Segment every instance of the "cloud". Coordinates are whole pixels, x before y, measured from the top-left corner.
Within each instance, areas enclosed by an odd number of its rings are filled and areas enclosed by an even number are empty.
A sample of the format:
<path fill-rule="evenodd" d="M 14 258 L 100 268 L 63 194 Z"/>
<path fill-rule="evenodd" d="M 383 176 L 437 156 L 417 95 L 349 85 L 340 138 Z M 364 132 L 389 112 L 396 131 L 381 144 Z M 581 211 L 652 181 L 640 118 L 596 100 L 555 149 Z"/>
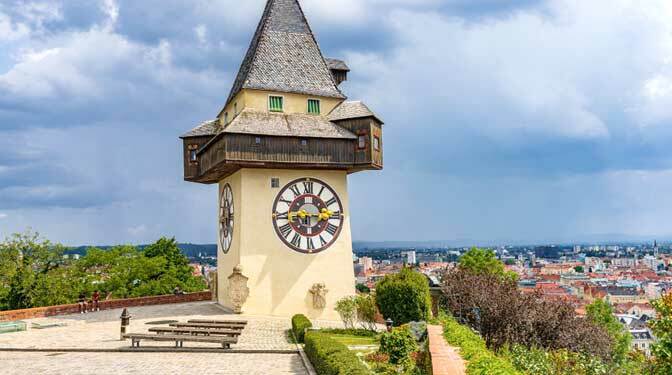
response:
<path fill-rule="evenodd" d="M 672 206 L 663 193 L 671 185 L 672 55 L 672 5 L 662 0 L 639 3 L 630 1 L 500 0 L 305 0 L 301 2 L 326 56 L 344 57 L 353 70 L 343 88 L 352 99 L 362 99 L 385 120 L 386 171 L 350 176 L 353 234 L 356 239 L 503 238 L 568 238 L 579 233 L 666 233 L 664 217 Z M 0 3 L 0 175 L 0 210 L 13 219 L 0 223 L 0 234 L 32 227 L 67 244 L 145 242 L 170 234 L 183 241 L 212 242 L 216 237 L 216 188 L 182 182 L 179 135 L 219 111 L 263 9 L 264 1 L 197 0 L 188 2 L 175 0 L 7 1 Z M 432 218 L 397 218 L 399 212 L 414 212 L 429 205 Z"/>
<path fill-rule="evenodd" d="M 0 213 L 0 220 L 8 218 L 8 215 L 4 213 Z"/>

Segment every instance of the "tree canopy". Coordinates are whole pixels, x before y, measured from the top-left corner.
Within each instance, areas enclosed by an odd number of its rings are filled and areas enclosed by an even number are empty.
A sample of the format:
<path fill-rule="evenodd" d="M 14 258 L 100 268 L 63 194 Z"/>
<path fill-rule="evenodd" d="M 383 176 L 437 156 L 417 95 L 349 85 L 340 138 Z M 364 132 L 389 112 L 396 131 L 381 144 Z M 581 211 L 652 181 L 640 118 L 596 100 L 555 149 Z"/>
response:
<path fill-rule="evenodd" d="M 174 239 L 162 238 L 142 251 L 132 245 L 117 246 L 107 250 L 89 248 L 86 255 L 77 260 L 64 256 L 67 250 L 62 246 L 41 238 L 37 233 L 28 232 L 23 234 L 15 234 L 0 244 L 0 310 L 17 309 L 71 303 L 76 302 L 78 296 L 81 292 L 88 296 L 97 290 L 102 294 L 117 298 L 137 297 L 151 295 L 170 294 L 177 287 L 186 292 L 200 291 L 206 288 L 205 282 L 202 278 L 193 276 L 187 259 L 180 251 Z"/>

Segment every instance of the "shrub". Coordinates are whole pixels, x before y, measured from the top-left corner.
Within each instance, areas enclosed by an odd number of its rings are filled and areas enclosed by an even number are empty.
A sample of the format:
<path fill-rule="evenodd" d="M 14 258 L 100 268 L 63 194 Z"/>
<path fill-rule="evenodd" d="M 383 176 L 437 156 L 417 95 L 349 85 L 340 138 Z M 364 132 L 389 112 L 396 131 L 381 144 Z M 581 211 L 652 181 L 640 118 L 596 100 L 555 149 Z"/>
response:
<path fill-rule="evenodd" d="M 344 345 L 333 339 L 326 334 L 319 331 L 310 331 L 305 336 L 305 352 L 318 375 L 368 375 L 369 372 L 365 365 L 361 362 L 354 352 L 352 352 Z"/>
<path fill-rule="evenodd" d="M 415 339 L 408 328 L 409 327 L 396 327 L 391 332 L 382 334 L 380 341 L 380 352 L 387 354 L 390 356 L 389 362 L 392 364 L 407 364 L 411 359 L 410 355 L 418 349 Z"/>
<path fill-rule="evenodd" d="M 292 330 L 296 338 L 299 343 L 304 343 L 304 337 L 306 329 L 312 327 L 312 323 L 306 316 L 301 314 L 297 314 L 292 317 Z"/>
<path fill-rule="evenodd" d="M 359 295 L 355 297 L 356 311 L 357 318 L 361 326 L 366 329 L 374 331 L 376 330 L 376 316 L 377 310 L 376 306 L 375 299 L 372 295 Z"/>
<path fill-rule="evenodd" d="M 352 296 L 353 297 L 345 297 L 337 301 L 335 309 L 338 313 L 347 329 L 354 328 L 356 317 L 357 319 L 357 306 L 356 297 Z"/>
<path fill-rule="evenodd" d="M 484 341 L 475 333 L 469 328 L 458 323 L 451 317 L 443 317 L 442 322 L 444 329 L 444 336 L 449 344 L 459 348 L 461 357 L 467 361 L 467 375 L 479 374 L 518 375 L 522 373 L 517 371 L 511 363 L 504 358 L 500 358 L 487 349 Z"/>
<path fill-rule="evenodd" d="M 431 300 L 428 281 L 424 275 L 409 268 L 405 268 L 396 274 L 386 275 L 376 286 L 376 303 L 380 311 L 385 318 L 392 319 L 394 325 L 398 326 L 413 321 L 420 321 L 429 319 L 431 308 Z"/>

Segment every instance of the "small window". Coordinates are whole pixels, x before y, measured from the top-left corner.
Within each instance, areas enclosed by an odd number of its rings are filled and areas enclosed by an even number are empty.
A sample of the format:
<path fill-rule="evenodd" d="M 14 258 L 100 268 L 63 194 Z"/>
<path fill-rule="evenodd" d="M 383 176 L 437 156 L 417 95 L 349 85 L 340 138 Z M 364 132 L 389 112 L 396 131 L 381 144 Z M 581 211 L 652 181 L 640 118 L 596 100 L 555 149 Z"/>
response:
<path fill-rule="evenodd" d="M 279 178 L 272 178 L 271 181 L 271 188 L 279 188 L 280 186 L 280 182 Z"/>
<path fill-rule="evenodd" d="M 228 124 L 228 112 L 225 112 L 224 115 L 224 125 Z"/>
<path fill-rule="evenodd" d="M 358 149 L 364 149 L 366 148 L 367 136 L 366 134 L 360 134 L 358 137 Z"/>
<path fill-rule="evenodd" d="M 314 99 L 308 99 L 308 113 L 310 114 L 314 114 L 319 115 L 320 113 L 320 100 Z"/>
<path fill-rule="evenodd" d="M 197 150 L 190 150 L 190 161 L 192 162 L 196 162 L 197 160 Z"/>
<path fill-rule="evenodd" d="M 257 145 L 261 145 L 262 141 L 262 138 L 260 137 L 255 137 L 254 143 Z"/>
<path fill-rule="evenodd" d="M 307 146 L 308 142 L 308 140 L 306 139 L 301 139 L 300 142 L 301 146 Z"/>
<path fill-rule="evenodd" d="M 374 150 L 379 151 L 380 149 L 380 142 L 378 137 L 376 136 L 374 136 L 373 141 Z"/>
<path fill-rule="evenodd" d="M 269 110 L 272 112 L 282 112 L 283 110 L 283 97 L 281 96 L 269 96 Z"/>

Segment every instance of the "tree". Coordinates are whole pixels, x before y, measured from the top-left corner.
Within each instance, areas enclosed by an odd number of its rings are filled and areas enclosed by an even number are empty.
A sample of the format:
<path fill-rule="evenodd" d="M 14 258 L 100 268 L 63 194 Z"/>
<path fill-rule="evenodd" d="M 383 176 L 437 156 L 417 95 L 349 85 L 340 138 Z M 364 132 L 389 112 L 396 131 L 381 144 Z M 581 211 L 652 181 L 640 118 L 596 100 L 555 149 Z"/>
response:
<path fill-rule="evenodd" d="M 590 321 L 603 328 L 608 332 L 613 342 L 611 355 L 612 361 L 615 365 L 620 365 L 627 359 L 627 355 L 630 350 L 630 346 L 632 339 L 630 334 L 619 321 L 614 314 L 612 306 L 607 302 L 601 299 L 597 299 L 586 307 L 587 316 Z"/>
<path fill-rule="evenodd" d="M 573 306 L 565 302 L 543 299 L 539 293 L 524 294 L 519 291 L 515 280 L 492 273 L 477 274 L 459 267 L 446 272 L 443 278 L 441 306 L 459 321 L 468 325 L 480 332 L 488 347 L 498 349 L 508 345 L 519 344 L 528 348 L 565 349 L 580 353 L 588 353 L 607 359 L 611 353 L 611 341 L 607 332 L 595 324 L 576 315 Z"/>
<path fill-rule="evenodd" d="M 580 273 L 584 273 L 584 267 L 579 265 L 579 266 L 574 267 L 575 272 Z"/>
<path fill-rule="evenodd" d="M 413 321 L 422 321 L 428 319 L 431 313 L 431 297 L 429 291 L 429 284 L 426 277 L 422 274 L 409 268 L 403 268 L 399 273 L 387 275 L 380 281 L 376 285 L 376 303 L 381 314 L 387 319 L 392 319 L 394 325 L 398 326 Z"/>
<path fill-rule="evenodd" d="M 356 285 L 356 290 L 360 293 L 370 293 L 370 289 L 367 285 L 359 283 L 357 284 Z"/>
<path fill-rule="evenodd" d="M 506 270 L 503 263 L 498 259 L 492 250 L 480 249 L 474 247 L 460 257 L 458 264 L 458 268 L 473 274 L 489 274 L 496 275 L 499 277 L 509 278 L 512 280 L 517 280 L 517 274 Z"/>
<path fill-rule="evenodd" d="M 672 373 L 672 293 L 667 293 L 659 299 L 652 301 L 652 305 L 656 311 L 656 318 L 648 322 L 652 331 L 657 338 L 657 342 L 653 345 L 652 350 L 655 357 L 656 374 L 668 374 Z"/>
<path fill-rule="evenodd" d="M 65 250 L 62 246 L 54 244 L 40 237 L 38 233 L 28 231 L 21 234 L 15 234 L 0 244 L 0 309 L 20 309 L 59 303 L 63 301 L 63 297 L 72 294 L 63 271 L 58 269 L 66 263 L 63 256 Z"/>

